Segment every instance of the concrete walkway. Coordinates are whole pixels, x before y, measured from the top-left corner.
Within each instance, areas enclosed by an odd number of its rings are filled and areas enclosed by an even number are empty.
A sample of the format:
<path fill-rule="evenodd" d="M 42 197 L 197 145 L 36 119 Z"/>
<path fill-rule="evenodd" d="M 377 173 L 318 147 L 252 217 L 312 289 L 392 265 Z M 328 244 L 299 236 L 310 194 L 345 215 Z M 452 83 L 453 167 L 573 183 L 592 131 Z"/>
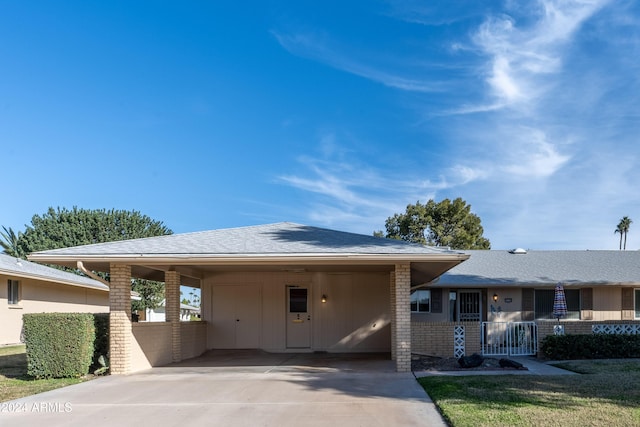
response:
<path fill-rule="evenodd" d="M 574 374 L 530 357 L 511 358 L 525 365 L 529 370 L 421 372 L 399 374 L 394 371 L 395 365 L 386 354 L 274 354 L 257 351 L 213 351 L 194 359 L 125 376 L 108 376 L 80 384 L 0 404 L 0 426 L 77 426 L 88 427 L 139 426 L 144 423 L 155 427 L 192 425 L 231 426 L 368 426 L 418 425 L 431 426 L 447 426 L 435 406 L 415 378 L 430 375 L 570 375 Z"/>
<path fill-rule="evenodd" d="M 483 375 L 571 375 L 575 375 L 577 373 L 552 366 L 549 362 L 544 362 L 534 357 L 520 356 L 516 357 L 509 357 L 509 359 L 520 363 L 528 369 L 524 370 L 508 369 L 484 370 L 467 370 L 445 371 L 416 371 L 414 375 L 418 378 L 431 375 L 446 376 L 460 376 Z"/>
<path fill-rule="evenodd" d="M 0 423 L 3 427 L 16 426 L 80 426 L 85 427 L 150 425 L 155 427 L 192 425 L 223 426 L 380 426 L 409 425 L 442 426 L 446 425 L 432 402 L 411 373 L 398 374 L 393 371 L 395 364 L 385 355 L 315 355 L 269 354 L 261 352 L 236 352 L 211 352 L 199 358 L 126 376 L 110 376 L 2 404 L 4 409 L 0 414 Z"/>

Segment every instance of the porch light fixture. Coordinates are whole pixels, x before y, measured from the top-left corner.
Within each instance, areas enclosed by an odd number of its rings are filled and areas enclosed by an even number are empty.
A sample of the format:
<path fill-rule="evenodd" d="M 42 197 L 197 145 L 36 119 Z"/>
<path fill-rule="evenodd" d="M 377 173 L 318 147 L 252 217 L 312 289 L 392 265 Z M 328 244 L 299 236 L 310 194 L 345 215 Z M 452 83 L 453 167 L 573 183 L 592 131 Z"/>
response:
<path fill-rule="evenodd" d="M 321 302 L 324 303 L 328 302 L 327 301 L 327 297 L 324 293 L 321 298 Z"/>
<path fill-rule="evenodd" d="M 493 295 L 493 301 L 496 302 L 498 301 L 498 296 L 495 292 Z"/>

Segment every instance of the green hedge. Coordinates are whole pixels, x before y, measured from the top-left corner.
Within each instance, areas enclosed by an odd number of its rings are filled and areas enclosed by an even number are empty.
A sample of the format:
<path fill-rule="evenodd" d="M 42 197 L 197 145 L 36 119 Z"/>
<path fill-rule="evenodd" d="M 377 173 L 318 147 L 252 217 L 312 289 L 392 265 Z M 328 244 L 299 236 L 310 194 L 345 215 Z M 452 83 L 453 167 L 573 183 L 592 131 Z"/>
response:
<path fill-rule="evenodd" d="M 24 330 L 27 358 L 27 373 L 36 378 L 51 378 L 78 377 L 88 374 L 94 354 L 95 329 L 94 320 L 94 315 L 90 313 L 34 313 L 23 315 Z"/>
<path fill-rule="evenodd" d="M 550 335 L 545 337 L 541 344 L 541 350 L 544 356 L 551 359 L 556 360 L 594 359 L 615 358 L 640 358 L 640 335 L 618 334 L 590 334 L 588 335 Z"/>
<path fill-rule="evenodd" d="M 97 362 L 100 356 L 108 357 L 109 349 L 109 313 L 98 313 L 93 315 L 94 317 L 95 334 L 94 351 L 91 367 L 91 373 L 102 366 Z"/>

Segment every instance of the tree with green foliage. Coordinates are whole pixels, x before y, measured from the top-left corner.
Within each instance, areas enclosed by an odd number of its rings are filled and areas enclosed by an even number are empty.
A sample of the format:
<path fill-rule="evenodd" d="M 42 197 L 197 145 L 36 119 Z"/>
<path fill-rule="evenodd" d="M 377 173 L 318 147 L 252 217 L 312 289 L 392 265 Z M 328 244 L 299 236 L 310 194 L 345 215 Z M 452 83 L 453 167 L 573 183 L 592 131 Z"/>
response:
<path fill-rule="evenodd" d="M 22 232 L 15 233 L 11 227 L 7 228 L 2 225 L 3 232 L 0 232 L 0 246 L 5 254 L 19 258 L 26 259 L 26 254 L 21 243 L 22 236 Z"/>
<path fill-rule="evenodd" d="M 479 217 L 471 212 L 471 207 L 460 197 L 452 201 L 445 199 L 438 203 L 431 199 L 425 205 L 418 202 L 408 205 L 405 213 L 397 214 L 387 219 L 385 225 L 387 231 L 384 237 L 428 245 L 458 249 L 490 249 L 490 241 L 483 236 L 483 228 Z M 382 232 L 377 232 L 373 235 L 381 236 Z"/>
<path fill-rule="evenodd" d="M 627 235 L 629 231 L 631 223 L 633 222 L 628 216 L 624 216 L 620 221 L 614 233 L 620 233 L 620 245 L 619 250 L 626 250 Z M 624 237 L 624 246 L 623 243 L 623 235 Z"/>
<path fill-rule="evenodd" d="M 74 207 L 70 210 L 50 207 L 44 215 L 34 215 L 24 233 L 19 233 L 17 238 L 18 248 L 24 255 L 32 252 L 84 245 L 139 238 L 152 237 L 172 234 L 171 230 L 162 223 L 136 211 L 96 209 L 91 210 Z M 164 297 L 164 283 L 139 279 L 133 282 L 132 289 L 139 294 L 141 299 L 132 301 L 132 310 L 140 310 L 157 307 Z"/>
<path fill-rule="evenodd" d="M 162 222 L 154 220 L 136 211 L 117 210 L 113 209 L 109 210 L 101 209 L 91 210 L 74 207 L 70 210 L 50 207 L 44 215 L 33 215 L 31 225 L 27 227 L 21 238 L 21 244 L 26 253 L 83 245 L 172 234 L 171 230 L 164 226 Z"/>

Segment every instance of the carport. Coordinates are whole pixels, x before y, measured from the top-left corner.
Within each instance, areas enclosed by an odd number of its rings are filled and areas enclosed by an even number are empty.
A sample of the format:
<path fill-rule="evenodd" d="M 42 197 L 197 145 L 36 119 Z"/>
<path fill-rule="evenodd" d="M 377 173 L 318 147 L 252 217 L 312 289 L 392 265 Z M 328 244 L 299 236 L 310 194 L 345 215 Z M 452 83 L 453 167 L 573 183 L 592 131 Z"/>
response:
<path fill-rule="evenodd" d="M 411 359 L 410 287 L 429 282 L 469 257 L 463 253 L 404 242 L 289 223 L 278 224 L 198 232 L 98 244 L 39 252 L 30 255 L 31 260 L 110 273 L 110 361 L 112 374 L 123 374 L 195 357 L 210 349 L 258 349 L 268 353 L 390 353 L 397 372 L 409 372 Z M 130 304 L 131 279 L 135 278 L 165 281 L 166 322 L 132 324 Z M 202 322 L 180 322 L 180 285 L 201 288 Z"/>

